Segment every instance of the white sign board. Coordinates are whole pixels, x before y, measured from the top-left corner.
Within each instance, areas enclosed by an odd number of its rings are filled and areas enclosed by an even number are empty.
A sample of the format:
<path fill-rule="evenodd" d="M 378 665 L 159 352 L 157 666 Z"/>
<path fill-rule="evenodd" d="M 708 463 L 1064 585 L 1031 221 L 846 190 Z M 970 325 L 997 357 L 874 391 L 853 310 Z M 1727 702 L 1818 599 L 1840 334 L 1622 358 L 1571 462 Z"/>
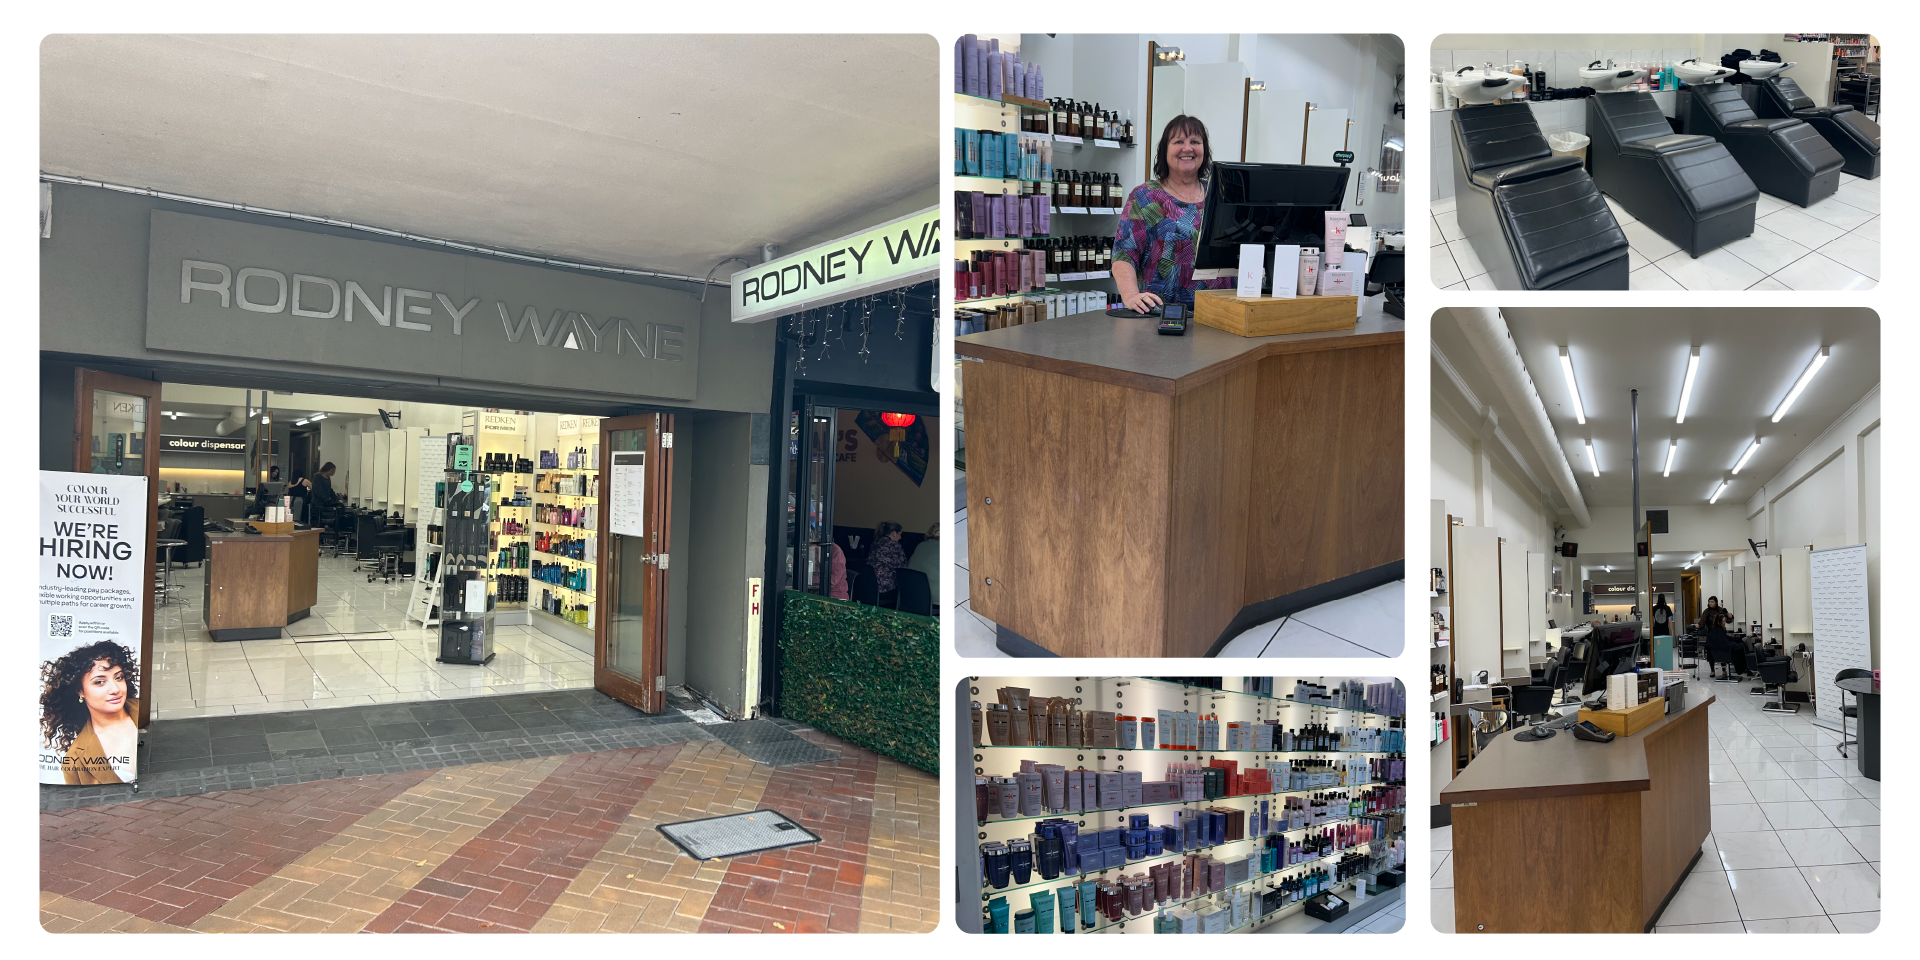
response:
<path fill-rule="evenodd" d="M 616 535 L 645 537 L 645 496 L 644 492 L 646 453 L 642 451 L 629 452 L 616 452 L 612 454 L 612 474 L 609 496 L 610 531 Z"/>
<path fill-rule="evenodd" d="M 591 436 L 597 435 L 601 418 L 597 417 L 573 415 L 560 415 L 557 421 L 557 437 L 572 437 L 584 435 Z"/>
<path fill-rule="evenodd" d="M 147 524 L 149 491 L 147 477 L 42 471 L 40 477 L 38 554 L 39 560 L 38 632 L 42 706 L 37 725 L 40 783 L 85 785 L 133 782 L 137 777 L 137 699 L 147 582 L 152 576 L 152 549 Z"/>
<path fill-rule="evenodd" d="M 488 411 L 482 411 L 479 416 L 479 429 L 482 434 L 522 435 L 526 433 L 526 417 L 518 414 Z"/>
<path fill-rule="evenodd" d="M 1866 550 L 1864 543 L 1811 552 L 1811 593 L 1816 711 L 1816 723 L 1838 730 L 1841 726 L 1842 691 L 1832 682 L 1838 671 L 1849 668 L 1871 669 Z"/>
<path fill-rule="evenodd" d="M 943 262 L 940 252 L 940 209 L 937 205 L 882 225 L 733 273 L 730 280 L 731 321 L 738 322 L 756 321 L 888 290 L 937 276 Z"/>

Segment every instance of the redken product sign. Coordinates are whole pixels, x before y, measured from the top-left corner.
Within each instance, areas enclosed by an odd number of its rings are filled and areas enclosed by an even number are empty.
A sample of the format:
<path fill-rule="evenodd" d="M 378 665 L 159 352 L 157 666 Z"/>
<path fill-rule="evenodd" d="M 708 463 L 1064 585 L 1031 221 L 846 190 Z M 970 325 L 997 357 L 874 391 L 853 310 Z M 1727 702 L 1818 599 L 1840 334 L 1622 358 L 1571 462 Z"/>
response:
<path fill-rule="evenodd" d="M 39 563 L 38 625 L 40 674 L 39 773 L 41 783 L 87 785 L 135 781 L 138 731 L 136 721 L 146 577 L 150 577 L 152 548 L 146 527 L 148 488 L 147 477 L 41 471 L 37 548 Z"/>

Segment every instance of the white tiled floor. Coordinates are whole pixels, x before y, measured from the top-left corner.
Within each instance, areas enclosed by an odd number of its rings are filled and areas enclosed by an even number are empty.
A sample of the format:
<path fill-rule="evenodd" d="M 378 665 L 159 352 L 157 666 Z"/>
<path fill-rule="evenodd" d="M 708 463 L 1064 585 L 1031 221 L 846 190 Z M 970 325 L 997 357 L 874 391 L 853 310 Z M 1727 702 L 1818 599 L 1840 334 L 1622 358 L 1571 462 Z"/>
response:
<path fill-rule="evenodd" d="M 439 664 L 437 632 L 407 620 L 404 609 L 413 589 L 410 580 L 368 583 L 364 574 L 352 572 L 352 558 L 321 558 L 319 597 L 310 617 L 289 626 L 283 639 L 215 642 L 207 631 L 200 605 L 205 568 L 174 569 L 175 595 L 186 600 L 157 607 L 152 672 L 156 716 L 161 719 L 271 712 L 592 687 L 592 656 L 529 626 L 497 626 L 494 661 L 483 667 Z M 347 639 L 363 635 L 392 639 Z"/>
<path fill-rule="evenodd" d="M 1837 194 L 1805 209 L 1762 192 L 1758 203 L 1754 234 L 1693 259 L 1636 219 L 1610 197 L 1607 202 L 1629 240 L 1630 290 L 1852 290 L 1873 288 L 1881 277 L 1879 197 L 1882 179 L 1863 180 L 1843 173 Z M 1431 264 L 1433 284 L 1447 290 L 1497 290 L 1457 223 L 1455 197 L 1432 203 Z"/>
<path fill-rule="evenodd" d="M 1251 628 L 1227 644 L 1217 656 L 1226 657 L 1390 657 L 1398 655 L 1405 643 L 1404 581 L 1398 581 Z M 972 610 L 970 602 L 963 473 L 959 478 L 960 499 L 951 527 L 955 541 L 956 650 L 967 657 L 1007 657 L 995 645 L 995 624 Z"/>
<path fill-rule="evenodd" d="M 1805 704 L 1797 716 L 1761 712 L 1762 699 L 1748 696 L 1749 684 L 1713 683 L 1716 702 L 1710 706 L 1710 779 L 1712 828 L 1696 866 L 1659 919 L 1657 933 L 1860 933 L 1877 928 L 1880 908 L 1880 782 L 1859 777 L 1853 760 L 1841 757 L 1835 748 L 1839 735 L 1811 724 L 1813 709 Z M 1451 827 L 1433 830 L 1432 921 L 1444 933 L 1454 929 Z"/>

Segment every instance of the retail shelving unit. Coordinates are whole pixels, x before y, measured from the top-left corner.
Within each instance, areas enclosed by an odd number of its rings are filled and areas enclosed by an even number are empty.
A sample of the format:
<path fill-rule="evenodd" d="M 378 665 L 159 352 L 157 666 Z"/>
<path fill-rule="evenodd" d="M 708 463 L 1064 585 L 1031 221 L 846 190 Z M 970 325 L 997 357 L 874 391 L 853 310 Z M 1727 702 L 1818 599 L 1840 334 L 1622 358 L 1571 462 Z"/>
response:
<path fill-rule="evenodd" d="M 1394 890 L 1405 878 L 1405 687 L 1388 678 L 1271 677 L 1273 694 L 1248 692 L 1260 678 L 975 677 L 961 684 L 954 735 L 963 766 L 975 774 L 956 787 L 965 800 L 955 843 L 960 850 L 979 851 L 984 845 L 1037 838 L 1060 823 L 1073 824 L 1079 839 L 1118 829 L 1124 838 L 1131 818 L 1144 815 L 1155 829 L 1204 812 L 1240 818 L 1245 836 L 1219 843 L 1200 842 L 1175 852 L 1156 845 L 1140 849 L 1121 866 L 1093 868 L 1083 855 L 1081 872 L 1045 878 L 1037 843 L 1032 872 L 1024 883 L 1010 870 L 1001 887 L 974 865 L 981 857 L 963 855 L 957 872 L 963 909 L 958 921 L 969 933 L 992 930 L 1003 905 L 1009 925 L 1036 900 L 1087 882 L 1121 885 L 1148 877 L 1156 865 L 1176 879 L 1206 859 L 1222 861 L 1228 882 L 1186 892 L 1184 881 L 1157 902 L 1150 891 L 1134 911 L 1075 916 L 1073 933 L 1152 933 L 1188 911 L 1187 922 L 1213 923 L 1217 932 L 1313 932 L 1342 930 L 1399 900 Z M 983 820 L 973 789 L 1019 773 L 1028 761 L 1093 774 L 1139 772 L 1144 782 L 1165 781 L 1173 770 L 1221 768 L 1207 799 L 1143 802 L 1075 812 L 1028 808 L 1006 817 L 993 801 Z M 1218 740 L 1201 735 L 1200 747 L 1228 747 L 1228 724 L 1243 724 L 1248 747 L 1256 744 L 1250 726 L 1261 722 L 1296 731 L 1322 726 L 1347 735 L 1337 746 L 1393 746 L 1401 749 L 1242 750 L 1185 748 L 1144 747 L 1144 721 L 1164 710 L 1217 717 Z M 1084 718 L 1081 738 L 1094 737 L 1101 713 L 1115 714 L 1117 727 L 1113 746 L 1016 745 L 992 741 L 1018 739 L 1016 720 L 1003 736 L 985 721 L 976 737 L 970 707 L 979 703 L 984 717 L 1001 698 L 1002 688 L 1029 690 L 1027 703 L 1065 701 Z M 1337 693 L 1345 679 L 1369 685 L 1386 700 L 1344 707 L 1292 698 L 1297 681 L 1323 685 Z M 1328 923 L 1308 915 L 1308 901 L 1329 893 L 1346 902 L 1345 914 Z M 1232 794 L 1235 771 L 1255 782 L 1267 770 L 1271 792 Z M 1326 782 L 1293 789 L 1282 779 L 1284 763 L 1304 777 L 1309 767 Z M 1309 895 L 1288 899 L 1296 881 L 1324 874 L 1324 881 Z M 1262 851 L 1277 843 L 1282 865 L 1262 872 Z M 1289 801 L 1304 804 L 1325 800 L 1319 817 L 1285 807 Z M 1123 728 L 1130 717 L 1138 717 L 1131 749 Z M 1311 848 L 1322 836 L 1341 839 L 1322 851 Z M 1285 863 L 1288 843 L 1308 849 Z M 1267 805 L 1268 829 L 1259 831 L 1261 803 Z M 1048 739 L 1061 740 L 1057 724 Z"/>
<path fill-rule="evenodd" d="M 1452 642 L 1451 541 L 1452 518 L 1448 515 L 1444 501 L 1432 500 L 1429 645 L 1430 651 L 1430 755 L 1434 801 L 1438 792 L 1458 772 L 1451 748 L 1455 732 L 1451 708 L 1454 673 L 1454 647 Z"/>
<path fill-rule="evenodd" d="M 533 481 L 533 474 L 508 471 L 487 471 L 494 484 L 494 514 L 491 524 L 492 553 L 491 578 L 496 593 L 495 622 L 502 625 L 523 625 L 531 623 L 528 601 L 500 602 L 497 597 L 500 575 L 527 577 L 529 565 L 518 563 L 515 553 L 518 543 L 531 543 L 531 504 L 516 505 L 515 501 L 525 501 L 530 494 Z M 534 415 L 528 412 L 468 411 L 467 419 L 474 422 L 490 414 L 496 417 L 513 417 L 519 433 L 481 430 L 475 435 L 478 439 L 476 470 L 488 455 L 531 462 L 527 449 Z"/>
<path fill-rule="evenodd" d="M 535 577 L 530 584 L 531 605 L 541 627 L 572 630 L 590 642 L 594 615 L 595 556 L 594 543 L 596 538 L 598 469 L 565 466 L 541 469 L 534 475 L 533 506 L 530 516 L 533 539 L 532 559 L 542 570 L 557 569 L 565 571 L 561 576 L 584 577 L 584 589 Z M 583 559 L 538 549 L 556 538 L 583 542 Z M 573 522 L 556 522 L 555 515 L 563 512 L 576 515 Z M 563 463 L 566 458 L 562 453 L 555 458 Z"/>

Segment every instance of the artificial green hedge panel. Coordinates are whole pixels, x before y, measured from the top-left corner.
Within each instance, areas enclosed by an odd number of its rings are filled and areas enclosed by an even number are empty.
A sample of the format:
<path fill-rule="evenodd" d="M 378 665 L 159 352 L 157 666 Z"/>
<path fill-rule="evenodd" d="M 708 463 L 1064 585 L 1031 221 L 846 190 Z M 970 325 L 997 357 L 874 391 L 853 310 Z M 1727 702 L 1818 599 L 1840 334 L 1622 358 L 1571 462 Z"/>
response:
<path fill-rule="evenodd" d="M 781 712 L 784 717 L 802 722 L 930 773 L 938 774 L 937 744 L 939 721 L 939 635 L 937 619 L 787 590 L 781 636 Z"/>

